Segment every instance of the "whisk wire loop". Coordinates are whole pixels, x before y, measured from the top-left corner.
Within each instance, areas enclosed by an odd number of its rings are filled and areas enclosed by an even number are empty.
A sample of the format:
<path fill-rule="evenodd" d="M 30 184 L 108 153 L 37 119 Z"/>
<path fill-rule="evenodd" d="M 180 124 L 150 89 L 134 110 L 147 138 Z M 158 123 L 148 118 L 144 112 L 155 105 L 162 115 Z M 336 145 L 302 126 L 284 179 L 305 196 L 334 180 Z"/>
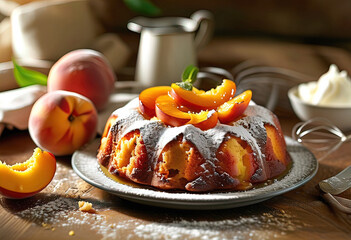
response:
<path fill-rule="evenodd" d="M 323 159 L 333 152 L 337 150 L 344 142 L 351 139 L 351 135 L 346 136 L 338 127 L 334 125 L 328 120 L 324 118 L 314 118 L 305 122 L 301 122 L 295 125 L 292 130 L 292 135 L 293 139 L 299 142 L 307 145 L 315 151 L 326 151 L 323 155 L 319 160 Z"/>

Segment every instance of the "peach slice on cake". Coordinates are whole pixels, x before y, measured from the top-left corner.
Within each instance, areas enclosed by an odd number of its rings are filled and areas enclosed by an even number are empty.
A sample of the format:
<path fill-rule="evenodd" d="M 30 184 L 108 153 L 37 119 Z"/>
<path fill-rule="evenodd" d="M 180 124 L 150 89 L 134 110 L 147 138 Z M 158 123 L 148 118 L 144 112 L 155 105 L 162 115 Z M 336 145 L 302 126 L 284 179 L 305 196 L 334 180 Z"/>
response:
<path fill-rule="evenodd" d="M 155 116 L 155 102 L 158 97 L 162 95 L 166 95 L 171 91 L 171 87 L 169 86 L 156 86 L 158 87 L 154 87 L 148 88 L 142 91 L 139 95 L 139 109 L 142 114 L 147 117 L 151 118 Z"/>
<path fill-rule="evenodd" d="M 218 116 L 217 112 L 213 111 L 202 111 L 198 113 L 193 113 L 185 111 L 186 109 L 185 107 L 181 111 L 180 108 L 177 104 L 170 96 L 166 95 L 162 95 L 156 99 L 156 116 L 163 122 L 169 125 L 174 126 L 181 126 L 187 124 L 192 124 L 200 129 L 205 130 L 212 128 L 217 124 L 218 120 Z"/>
<path fill-rule="evenodd" d="M 236 90 L 236 86 L 233 81 L 224 79 L 221 85 L 217 86 L 215 89 L 211 89 L 207 91 L 199 90 L 193 86 L 191 90 L 187 90 L 178 85 L 174 83 L 171 85 L 172 89 L 170 94 L 178 105 L 182 105 L 196 111 L 201 110 L 208 110 L 215 109 L 232 98 L 234 95 Z"/>
<path fill-rule="evenodd" d="M 218 117 L 221 123 L 228 123 L 234 120 L 243 114 L 250 102 L 252 97 L 252 92 L 251 90 L 247 90 L 230 100 L 224 103 L 217 109 L 218 115 Z"/>

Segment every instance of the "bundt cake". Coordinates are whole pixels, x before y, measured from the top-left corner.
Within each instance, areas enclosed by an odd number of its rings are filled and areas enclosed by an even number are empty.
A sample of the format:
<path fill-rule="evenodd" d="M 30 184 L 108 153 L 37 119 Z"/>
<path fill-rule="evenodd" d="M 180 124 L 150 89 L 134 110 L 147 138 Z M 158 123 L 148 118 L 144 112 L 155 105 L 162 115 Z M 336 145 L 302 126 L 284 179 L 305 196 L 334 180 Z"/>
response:
<path fill-rule="evenodd" d="M 261 106 L 249 104 L 251 97 L 251 91 L 247 91 L 240 95 L 234 97 L 235 85 L 232 81 L 224 80 L 221 86 L 206 92 L 199 90 L 194 87 L 190 90 L 184 89 L 181 85 L 173 84 L 167 87 L 157 87 L 148 89 L 141 93 L 139 98 L 133 100 L 123 107 L 114 111 L 107 122 L 105 127 L 97 157 L 99 162 L 112 174 L 142 184 L 165 190 L 170 189 L 184 190 L 194 192 L 205 192 L 217 190 L 244 190 L 249 189 L 258 184 L 282 175 L 289 167 L 291 161 L 286 149 L 284 137 L 277 117 L 269 110 Z M 217 95 L 216 99 L 209 98 Z"/>

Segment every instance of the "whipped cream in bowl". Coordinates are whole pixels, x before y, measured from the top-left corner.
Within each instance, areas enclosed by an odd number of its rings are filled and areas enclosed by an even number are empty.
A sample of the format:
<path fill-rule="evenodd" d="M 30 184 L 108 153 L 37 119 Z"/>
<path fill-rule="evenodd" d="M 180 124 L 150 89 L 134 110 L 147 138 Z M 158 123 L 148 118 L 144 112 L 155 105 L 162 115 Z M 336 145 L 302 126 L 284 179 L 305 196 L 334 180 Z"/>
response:
<path fill-rule="evenodd" d="M 333 107 L 351 107 L 351 80 L 346 71 L 339 72 L 338 67 L 334 64 L 330 66 L 329 71 L 321 76 L 318 81 L 314 81 L 298 85 L 298 95 L 302 101 L 313 105 Z"/>
<path fill-rule="evenodd" d="M 309 82 L 300 84 L 292 88 L 287 92 L 293 109 L 296 114 L 301 120 L 306 121 L 312 118 L 319 117 L 325 118 L 344 131 L 351 131 L 351 80 L 346 71 L 339 71 L 336 65 L 332 64 L 329 69 L 329 71 L 324 74 L 316 81 Z"/>

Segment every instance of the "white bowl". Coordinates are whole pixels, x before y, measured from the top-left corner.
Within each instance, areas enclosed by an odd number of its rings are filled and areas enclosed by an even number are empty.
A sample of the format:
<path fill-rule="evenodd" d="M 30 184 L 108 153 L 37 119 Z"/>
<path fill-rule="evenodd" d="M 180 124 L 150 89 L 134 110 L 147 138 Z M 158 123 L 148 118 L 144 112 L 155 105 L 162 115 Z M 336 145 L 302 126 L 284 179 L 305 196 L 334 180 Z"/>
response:
<path fill-rule="evenodd" d="M 351 131 L 351 107 L 327 107 L 314 105 L 307 103 L 303 102 L 298 95 L 297 86 L 295 86 L 288 91 L 288 96 L 293 109 L 295 113 L 302 121 L 306 121 L 317 117 L 321 117 L 327 119 L 341 130 L 344 131 Z"/>

